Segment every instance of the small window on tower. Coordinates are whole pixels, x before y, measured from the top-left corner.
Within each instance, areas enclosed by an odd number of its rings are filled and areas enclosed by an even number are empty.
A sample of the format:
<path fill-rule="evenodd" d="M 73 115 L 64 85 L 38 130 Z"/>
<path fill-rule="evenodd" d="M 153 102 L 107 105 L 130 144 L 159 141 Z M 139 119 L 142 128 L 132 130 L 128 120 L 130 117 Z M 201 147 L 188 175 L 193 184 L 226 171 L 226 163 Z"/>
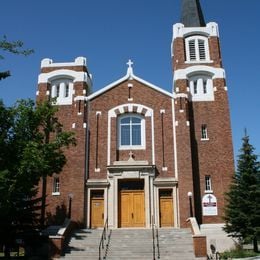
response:
<path fill-rule="evenodd" d="M 205 178 L 205 191 L 208 192 L 212 192 L 212 187 L 211 176 L 210 175 L 206 175 Z"/>
<path fill-rule="evenodd" d="M 203 81 L 203 93 L 206 94 L 207 92 L 207 81 L 205 78 Z"/>
<path fill-rule="evenodd" d="M 59 97 L 60 95 L 60 86 L 58 83 L 56 86 L 56 93 L 55 97 Z"/>
<path fill-rule="evenodd" d="M 201 126 L 201 140 L 208 140 L 208 137 L 207 126 L 208 125 L 204 124 Z"/>
<path fill-rule="evenodd" d="M 189 77 L 189 84 L 191 96 L 189 97 L 193 100 L 191 101 L 214 101 L 214 97 L 213 80 L 211 75 L 204 73 L 206 74 L 191 75 L 193 76 Z"/>
<path fill-rule="evenodd" d="M 194 94 L 197 94 L 198 93 L 198 89 L 197 86 L 198 88 L 197 80 L 194 80 L 193 85 L 194 83 Z"/>
<path fill-rule="evenodd" d="M 66 78 L 61 78 L 59 79 L 55 79 L 55 80 L 51 82 L 51 96 L 52 98 L 56 98 L 55 104 L 58 105 L 67 105 L 72 104 L 73 88 L 73 84 L 72 79 Z"/>
<path fill-rule="evenodd" d="M 204 36 L 198 35 L 194 35 L 196 36 L 191 36 L 186 38 L 185 41 L 186 61 L 189 62 L 209 62 L 210 60 L 209 53 L 208 38 Z"/>
<path fill-rule="evenodd" d="M 69 97 L 69 85 L 67 82 L 65 85 L 65 97 Z"/>
<path fill-rule="evenodd" d="M 203 40 L 199 39 L 198 42 L 199 58 L 201 61 L 204 60 L 206 60 L 206 56 L 205 45 L 205 40 Z"/>
<path fill-rule="evenodd" d="M 196 51 L 195 44 L 195 40 L 190 40 L 189 43 L 189 48 L 190 60 L 192 61 L 196 61 Z"/>
<path fill-rule="evenodd" d="M 52 195 L 60 195 L 60 182 L 59 177 L 54 177 L 53 180 L 53 190 Z"/>

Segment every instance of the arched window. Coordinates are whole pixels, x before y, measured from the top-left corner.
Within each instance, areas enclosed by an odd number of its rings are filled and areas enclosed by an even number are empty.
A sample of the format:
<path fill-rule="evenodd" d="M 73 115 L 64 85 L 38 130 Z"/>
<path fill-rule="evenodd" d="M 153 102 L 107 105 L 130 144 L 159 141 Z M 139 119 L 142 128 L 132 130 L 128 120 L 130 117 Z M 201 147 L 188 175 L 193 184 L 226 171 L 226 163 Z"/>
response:
<path fill-rule="evenodd" d="M 138 115 L 130 114 L 125 114 L 127 115 L 120 116 L 118 119 L 118 148 L 121 149 L 144 149 L 145 143 L 145 121 L 143 117 Z"/>
<path fill-rule="evenodd" d="M 52 81 L 51 84 L 51 96 L 52 98 L 56 98 L 56 104 L 61 105 L 65 105 L 70 104 L 72 103 L 73 85 L 72 79 L 62 78 L 64 79 L 57 79 Z"/>
<path fill-rule="evenodd" d="M 211 76 L 204 74 L 206 75 L 196 75 L 189 77 L 189 84 L 191 96 L 193 101 L 213 101 L 214 99 L 213 81 Z"/>
<path fill-rule="evenodd" d="M 209 62 L 210 60 L 209 53 L 208 38 L 204 36 L 201 36 L 197 35 L 195 36 L 191 36 L 186 38 L 185 40 L 186 60 L 186 61 L 191 62 Z"/>

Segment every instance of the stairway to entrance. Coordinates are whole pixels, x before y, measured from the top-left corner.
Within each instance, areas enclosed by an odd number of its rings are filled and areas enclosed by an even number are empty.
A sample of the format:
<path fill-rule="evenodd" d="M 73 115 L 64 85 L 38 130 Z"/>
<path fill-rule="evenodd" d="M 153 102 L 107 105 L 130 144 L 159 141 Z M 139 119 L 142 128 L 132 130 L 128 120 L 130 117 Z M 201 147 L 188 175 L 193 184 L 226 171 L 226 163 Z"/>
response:
<path fill-rule="evenodd" d="M 159 229 L 159 240 L 160 246 L 159 244 L 160 252 L 160 259 L 165 260 L 191 260 L 196 259 L 194 254 L 192 236 L 190 229 Z"/>
<path fill-rule="evenodd" d="M 107 260 L 116 260 L 136 259 L 144 260 L 142 259 L 153 260 L 152 233 L 151 229 L 116 229 L 112 230 L 110 242 L 108 249 Z"/>
<path fill-rule="evenodd" d="M 112 229 L 107 254 L 105 259 L 110 260 L 153 260 L 153 250 L 152 229 Z M 157 254 L 155 259 L 168 260 L 192 260 L 196 259 L 194 255 L 192 239 L 191 233 L 189 229 L 180 229 L 167 228 L 163 229 L 159 229 L 159 237 L 160 259 Z M 66 250 L 65 255 L 62 259 L 94 260 L 98 260 L 98 248 L 102 231 L 98 229 L 96 230 L 78 230 L 73 234 Z"/>
<path fill-rule="evenodd" d="M 83 229 L 79 230 L 75 230 L 71 237 L 65 250 L 65 256 L 61 257 L 61 259 L 66 259 L 71 260 L 69 259 L 86 260 L 91 260 L 93 259 L 98 260 L 99 254 L 98 249 L 102 231 L 101 229 Z"/>

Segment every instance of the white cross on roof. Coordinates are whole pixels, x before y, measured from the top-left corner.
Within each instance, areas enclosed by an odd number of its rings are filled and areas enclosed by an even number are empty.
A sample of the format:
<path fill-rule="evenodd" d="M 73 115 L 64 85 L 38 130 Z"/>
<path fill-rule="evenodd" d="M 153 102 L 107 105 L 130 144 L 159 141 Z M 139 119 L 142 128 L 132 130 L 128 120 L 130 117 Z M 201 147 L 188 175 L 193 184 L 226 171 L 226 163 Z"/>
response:
<path fill-rule="evenodd" d="M 130 58 L 127 63 L 126 63 L 130 69 L 131 68 L 132 68 L 133 63 L 134 64 Z"/>
<path fill-rule="evenodd" d="M 133 74 L 133 69 L 132 65 L 134 64 L 130 58 L 126 64 L 128 65 L 127 74 L 130 76 L 134 75 Z"/>

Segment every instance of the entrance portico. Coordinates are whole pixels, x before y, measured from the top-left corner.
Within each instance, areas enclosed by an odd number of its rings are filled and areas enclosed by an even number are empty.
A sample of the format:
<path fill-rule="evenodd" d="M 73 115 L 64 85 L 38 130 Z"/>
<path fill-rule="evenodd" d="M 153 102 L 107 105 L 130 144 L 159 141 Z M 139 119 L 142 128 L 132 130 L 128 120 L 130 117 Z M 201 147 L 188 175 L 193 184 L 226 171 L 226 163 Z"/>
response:
<path fill-rule="evenodd" d="M 108 225 L 113 228 L 126 227 L 145 227 L 149 228 L 151 224 L 151 219 L 154 214 L 153 209 L 154 209 L 153 200 L 153 182 L 155 174 L 155 167 L 152 165 L 148 165 L 148 161 L 136 161 L 131 158 L 127 161 L 116 161 L 112 166 L 108 166 L 108 179 L 109 183 L 108 196 Z"/>

